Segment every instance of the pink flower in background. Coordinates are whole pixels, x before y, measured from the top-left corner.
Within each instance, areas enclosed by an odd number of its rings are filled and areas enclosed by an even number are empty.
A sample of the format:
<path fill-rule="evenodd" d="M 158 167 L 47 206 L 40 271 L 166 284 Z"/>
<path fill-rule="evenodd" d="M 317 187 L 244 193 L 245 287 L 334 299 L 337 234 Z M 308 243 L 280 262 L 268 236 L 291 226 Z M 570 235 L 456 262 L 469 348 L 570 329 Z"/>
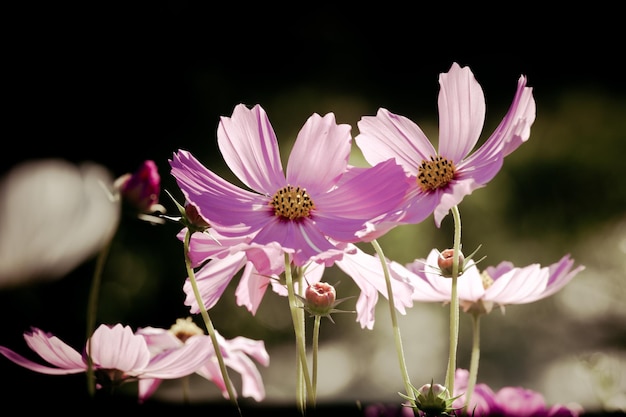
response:
<path fill-rule="evenodd" d="M 212 353 L 209 359 L 204 361 L 194 372 L 216 384 L 225 398 L 228 398 L 228 391 L 220 369 L 210 336 L 206 335 L 190 318 L 180 319 L 169 329 L 164 329 L 152 327 L 141 328 L 137 330 L 136 334 L 143 336 L 146 340 L 152 355 L 157 355 L 172 349 L 177 349 L 183 346 L 191 340 L 199 339 L 211 349 Z M 240 336 L 227 340 L 217 333 L 218 341 L 224 360 L 225 365 L 236 371 L 241 375 L 242 387 L 242 395 L 261 402 L 265 397 L 265 389 L 261 375 L 252 359 L 264 366 L 269 366 L 269 355 L 266 350 L 263 341 L 259 341 Z M 161 379 L 142 379 L 139 383 L 139 398 L 142 403 L 160 386 Z"/>
<path fill-rule="evenodd" d="M 439 117 L 439 150 L 437 151 L 417 124 L 406 118 L 392 113 L 382 107 L 375 116 L 365 116 L 357 123 L 360 133 L 355 139 L 366 160 L 373 165 L 392 158 L 403 167 L 411 182 L 405 213 L 402 217 L 392 215 L 393 220 L 400 220 L 405 223 L 419 223 L 434 212 L 434 220 L 438 228 L 451 208 L 459 204 L 465 196 L 486 185 L 501 169 L 504 157 L 511 153 L 529 138 L 531 126 L 535 119 L 535 103 L 531 88 L 526 86 L 526 79 L 523 75 L 518 79 L 517 90 L 510 108 L 501 123 L 479 149 L 469 154 L 478 142 L 484 124 L 486 109 L 483 91 L 469 68 L 453 63 L 449 71 L 439 75 L 440 90 L 438 99 Z"/>
<path fill-rule="evenodd" d="M 222 117 L 218 129 L 218 145 L 226 163 L 250 191 L 229 183 L 205 167 L 187 151 L 179 150 L 170 162 L 172 168 L 171 172 L 188 201 L 196 206 L 200 214 L 222 235 L 231 237 L 252 236 L 248 245 L 262 247 L 269 244 L 278 244 L 282 251 L 290 254 L 295 265 L 302 266 L 312 259 L 329 264 L 343 256 L 343 251 L 337 248 L 329 239 L 341 242 L 356 242 L 360 239 L 356 234 L 363 229 L 368 221 L 396 209 L 404 197 L 408 185 L 402 168 L 390 159 L 342 181 L 342 176 L 347 171 L 352 139 L 350 133 L 351 127 L 345 124 L 337 125 L 333 113 L 322 116 L 313 113 L 299 132 L 290 155 L 285 176 L 280 157 L 277 139 L 265 111 L 258 104 L 251 109 L 241 104 L 235 107 L 232 117 Z"/>
<path fill-rule="evenodd" d="M 504 417 L 578 417 L 584 410 L 580 405 L 576 404 L 565 405 L 559 404 L 548 406 L 542 394 L 538 392 L 520 387 L 504 387 L 495 392 L 487 385 L 482 382 L 476 385 L 470 401 L 470 405 L 466 411 L 468 415 L 479 417 L 499 416 Z M 466 400 L 465 391 L 468 385 L 469 372 L 464 369 L 457 369 L 455 375 L 455 391 L 454 396 L 461 396 L 453 402 L 453 407 L 458 408 L 464 407 Z"/>
<path fill-rule="evenodd" d="M 464 271 L 458 280 L 458 294 L 460 305 L 465 312 L 478 313 L 489 313 L 496 304 L 502 308 L 509 304 L 526 304 L 545 298 L 557 292 L 573 279 L 585 267 L 580 265 L 573 269 L 574 261 L 569 255 L 565 255 L 558 262 L 542 268 L 539 264 L 532 264 L 525 267 L 514 267 L 511 262 L 504 261 L 495 267 L 491 266 L 480 272 L 472 259 L 466 262 Z M 414 286 L 413 300 L 429 302 L 450 302 L 451 292 L 451 279 L 442 276 L 438 266 L 439 251 L 433 249 L 425 260 L 420 258 L 407 266 L 411 282 Z M 402 266 L 395 265 L 396 271 L 402 275 Z"/>
<path fill-rule="evenodd" d="M 91 351 L 89 351 L 89 340 L 83 351 L 91 356 L 99 388 L 116 385 L 141 379 L 176 379 L 193 373 L 213 355 L 212 346 L 202 342 L 202 339 L 191 340 L 184 344 L 164 350 L 157 355 L 152 355 L 143 336 L 134 334 L 130 327 L 119 324 L 112 326 L 102 324 L 94 332 L 91 338 Z M 86 372 L 88 368 L 87 357 L 65 343 L 55 336 L 34 327 L 24 333 L 25 340 L 29 347 L 50 365 L 45 365 L 32 361 L 1 345 L 0 353 L 18 365 L 36 372 L 52 375 L 65 375 Z"/>

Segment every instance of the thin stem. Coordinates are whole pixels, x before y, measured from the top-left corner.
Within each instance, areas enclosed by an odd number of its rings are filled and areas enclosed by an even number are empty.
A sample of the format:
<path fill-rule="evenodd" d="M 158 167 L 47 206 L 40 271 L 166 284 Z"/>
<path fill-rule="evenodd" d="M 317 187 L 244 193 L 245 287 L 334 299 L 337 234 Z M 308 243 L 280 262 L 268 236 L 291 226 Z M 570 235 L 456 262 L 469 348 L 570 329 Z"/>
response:
<path fill-rule="evenodd" d="M 96 384 L 94 375 L 93 362 L 91 355 L 91 337 L 95 329 L 99 294 L 104 266 L 112 243 L 113 235 L 107 243 L 103 246 L 98 255 L 93 277 L 88 301 L 87 314 L 87 324 L 86 335 L 88 339 L 88 351 L 87 360 L 88 364 L 87 373 L 87 378 L 88 392 L 91 397 L 95 396 Z"/>
<path fill-rule="evenodd" d="M 192 233 L 187 227 L 184 244 L 185 263 L 192 288 L 207 330 L 211 338 L 219 365 L 221 373 L 225 383 L 229 397 L 238 410 L 241 416 L 241 411 L 239 407 L 236 394 L 226 368 L 215 330 L 199 291 L 197 285 L 194 272 L 189 254 L 189 246 Z"/>
<path fill-rule="evenodd" d="M 312 379 L 312 384 L 314 400 L 316 396 L 317 376 L 318 366 L 318 353 L 319 339 L 319 335 L 321 320 L 321 315 L 315 315 L 314 322 L 312 349 L 313 350 L 312 357 L 312 370 L 313 374 Z"/>
<path fill-rule="evenodd" d="M 477 379 L 477 375 L 479 366 L 480 352 L 480 314 L 472 314 L 472 325 L 473 339 L 471 357 L 470 367 L 467 390 L 466 391 L 466 399 L 465 408 L 469 407 L 471 396 L 472 396 Z"/>
<path fill-rule="evenodd" d="M 450 393 L 450 395 L 454 395 L 454 377 L 456 369 L 456 361 L 458 340 L 459 324 L 459 304 L 457 292 L 457 282 L 459 274 L 459 264 L 461 233 L 461 222 L 460 215 L 457 205 L 451 209 L 453 215 L 455 227 L 454 230 L 454 251 L 452 277 L 451 299 L 450 304 L 450 325 L 449 334 L 450 344 L 449 359 L 446 377 L 446 387 Z"/>
<path fill-rule="evenodd" d="M 411 398 L 411 406 L 415 408 L 414 394 L 405 361 L 399 326 L 397 319 L 394 298 L 388 266 L 382 249 L 376 239 L 371 242 L 378 255 L 381 262 L 386 283 L 392 327 L 394 332 L 395 344 L 398 358 L 407 396 Z"/>
<path fill-rule="evenodd" d="M 291 272 L 291 263 L 289 258 L 289 254 L 285 253 L 285 275 L 288 294 L 289 305 L 293 323 L 296 340 L 296 350 L 298 365 L 297 387 L 298 399 L 298 406 L 303 416 L 306 409 L 306 404 L 304 399 L 303 390 L 306 392 L 306 396 L 311 404 L 315 404 L 315 395 L 311 385 L 306 355 L 304 317 L 304 313 L 303 309 L 298 307 L 294 286 L 293 278 Z"/>

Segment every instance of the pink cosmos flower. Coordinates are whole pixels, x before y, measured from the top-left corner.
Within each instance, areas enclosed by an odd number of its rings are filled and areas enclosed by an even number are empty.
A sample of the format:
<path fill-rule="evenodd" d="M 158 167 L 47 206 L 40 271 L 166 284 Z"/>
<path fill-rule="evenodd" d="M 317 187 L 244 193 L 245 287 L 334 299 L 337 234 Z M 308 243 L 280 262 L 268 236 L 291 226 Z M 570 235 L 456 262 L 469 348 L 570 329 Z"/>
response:
<path fill-rule="evenodd" d="M 487 384 L 479 383 L 475 388 L 466 414 L 478 417 L 487 416 L 518 417 L 578 417 L 583 411 L 582 407 L 577 404 L 566 405 L 556 404 L 548 407 L 542 394 L 522 387 L 504 387 L 495 393 Z M 465 392 L 468 384 L 469 372 L 464 369 L 457 369 L 455 375 L 455 391 L 454 396 L 461 396 L 453 402 L 453 408 L 459 408 L 464 407 L 466 400 Z"/>
<path fill-rule="evenodd" d="M 170 162 L 172 168 L 171 172 L 188 201 L 196 206 L 200 214 L 222 235 L 232 237 L 250 236 L 249 248 L 277 244 L 284 253 L 289 253 L 295 266 L 303 266 L 311 259 L 329 264 L 344 255 L 330 239 L 340 242 L 358 242 L 357 232 L 365 228 L 366 222 L 396 209 L 404 197 L 408 186 L 402 168 L 390 159 L 342 180 L 347 171 L 352 139 L 349 125 L 336 125 L 334 114 L 329 113 L 324 116 L 313 114 L 298 133 L 284 174 L 277 139 L 265 111 L 258 104 L 251 109 L 242 104 L 236 106 L 231 117 L 222 117 L 217 132 L 219 148 L 228 166 L 250 191 L 229 183 L 205 167 L 187 151 L 179 150 Z"/>
<path fill-rule="evenodd" d="M 408 223 L 419 223 L 434 212 L 434 220 L 438 228 L 451 208 L 459 204 L 465 196 L 486 185 L 498 172 L 502 166 L 504 157 L 511 153 L 529 138 L 531 126 L 535 119 L 535 103 L 531 88 L 526 86 L 526 77 L 521 76 L 518 81 L 516 94 L 510 107 L 500 124 L 479 149 L 469 155 L 477 143 L 484 125 L 486 108 L 483 92 L 470 69 L 453 63 L 449 71 L 439 75 L 440 90 L 438 102 L 439 112 L 439 151 L 435 149 L 418 125 L 405 117 L 394 114 L 383 108 L 379 109 L 376 116 L 365 116 L 357 123 L 360 133 L 355 139 L 366 160 L 372 165 L 391 158 L 395 159 L 404 169 L 411 182 L 411 188 L 408 192 L 406 211 L 402 216 L 392 216 L 393 220 Z"/>
<path fill-rule="evenodd" d="M 465 263 L 464 271 L 458 280 L 458 295 L 461 307 L 466 312 L 481 314 L 489 313 L 495 305 L 499 305 L 503 310 L 505 305 L 512 304 L 526 304 L 545 298 L 557 292 L 572 280 L 574 276 L 585 268 L 581 264 L 573 269 L 574 261 L 569 255 L 563 256 L 558 262 L 542 268 L 539 264 L 532 264 L 525 267 L 514 267 L 511 262 L 504 261 L 495 267 L 490 266 L 480 273 L 475 263 L 471 259 Z M 451 292 L 451 279 L 442 276 L 438 266 L 439 251 L 432 249 L 426 260 L 419 259 L 407 265 L 409 279 L 414 286 L 413 300 L 429 302 L 450 302 Z M 399 265 L 394 265 L 395 270 L 402 275 L 407 275 Z"/>
<path fill-rule="evenodd" d="M 178 319 L 175 325 L 168 329 L 148 327 L 138 329 L 136 334 L 141 335 L 145 338 L 152 355 L 157 355 L 172 349 L 177 349 L 185 345 L 189 340 L 199 338 L 211 348 L 212 354 L 210 358 L 202 363 L 194 372 L 216 384 L 225 398 L 228 398 L 228 391 L 220 369 L 210 336 L 206 335 L 189 317 L 185 319 Z M 222 352 L 225 365 L 240 373 L 242 384 L 242 395 L 261 402 L 265 397 L 265 390 L 261 375 L 251 358 L 255 359 L 260 365 L 269 366 L 269 355 L 266 350 L 263 341 L 258 341 L 243 337 L 237 337 L 227 340 L 217 333 L 218 343 Z M 139 381 L 139 397 L 141 403 L 146 400 L 158 387 L 163 380 L 158 378 L 152 379 L 145 378 Z"/>
<path fill-rule="evenodd" d="M 29 347 L 51 365 L 43 365 L 28 359 L 1 345 L 0 353 L 16 364 L 36 372 L 52 375 L 63 375 L 87 372 L 88 366 L 86 354 L 90 354 L 99 388 L 119 385 L 123 383 L 144 379 L 176 379 L 194 373 L 211 358 L 214 353 L 210 344 L 205 343 L 205 339 L 199 338 L 189 339 L 187 343 L 164 350 L 156 355 L 152 354 L 144 337 L 133 333 L 131 327 L 118 324 L 111 326 L 102 324 L 96 329 L 91 337 L 91 352 L 87 341 L 82 354 L 62 341 L 58 337 L 34 327 L 24 333 L 25 340 Z"/>

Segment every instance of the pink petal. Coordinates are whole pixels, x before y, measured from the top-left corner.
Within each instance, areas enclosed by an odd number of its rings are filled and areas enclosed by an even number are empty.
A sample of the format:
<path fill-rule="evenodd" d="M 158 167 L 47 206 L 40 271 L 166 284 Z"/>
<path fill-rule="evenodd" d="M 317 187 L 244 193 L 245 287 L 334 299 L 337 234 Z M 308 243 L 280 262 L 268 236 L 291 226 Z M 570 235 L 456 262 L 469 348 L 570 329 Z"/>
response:
<path fill-rule="evenodd" d="M 393 158 L 402 166 L 407 173 L 415 176 L 422 161 L 436 155 L 436 151 L 426 136 L 417 124 L 405 117 L 390 112 L 386 109 L 380 108 L 375 116 L 365 116 L 357 123 L 360 133 L 355 140 L 364 157 L 372 166 L 389 159 Z"/>
<path fill-rule="evenodd" d="M 193 373 L 201 367 L 214 353 L 210 338 L 200 335 L 189 338 L 181 347 L 165 351 L 151 359 L 149 364 L 136 376 L 143 378 L 176 379 Z"/>
<path fill-rule="evenodd" d="M 213 259 L 195 273 L 195 277 L 197 288 L 206 309 L 211 309 L 219 300 L 221 296 L 234 276 L 246 263 L 245 252 L 239 252 L 221 259 Z M 183 286 L 186 297 L 184 304 L 190 307 L 190 313 L 195 314 L 200 312 L 199 306 L 190 280 L 187 278 Z"/>
<path fill-rule="evenodd" d="M 95 330 L 91 338 L 91 354 L 94 364 L 101 368 L 114 369 L 126 372 L 131 372 L 142 369 L 150 362 L 150 353 L 145 340 L 142 336 L 134 334 L 130 326 L 123 326 L 119 323 L 111 327 L 103 324 Z"/>
<path fill-rule="evenodd" d="M 85 370 L 86 364 L 80 353 L 68 345 L 57 337 L 43 331 L 33 326 L 30 331 L 24 333 L 24 338 L 28 346 L 42 358 L 47 362 L 57 367 L 66 369 Z"/>
<path fill-rule="evenodd" d="M 300 131 L 292 149 L 287 167 L 287 183 L 304 187 L 308 193 L 313 195 L 326 192 L 335 184 L 346 169 L 351 150 L 351 126 L 346 124 L 336 125 L 334 114 L 328 113 L 324 117 L 314 114 L 310 117 Z"/>
<path fill-rule="evenodd" d="M 457 63 L 453 63 L 448 73 L 442 73 L 439 77 L 440 90 L 438 99 L 439 115 L 439 154 L 456 163 L 460 162 L 475 146 L 480 136 L 484 124 L 486 108 L 483 91 L 469 67 L 460 67 Z"/>
<path fill-rule="evenodd" d="M 243 104 L 239 104 L 235 108 L 231 117 L 222 117 L 219 124 L 217 133 L 218 139 L 218 145 L 226 163 L 235 175 L 248 187 L 263 194 L 273 195 L 275 191 L 285 185 L 285 178 L 283 173 L 278 144 L 273 128 L 263 108 L 257 104 L 250 110 Z"/>

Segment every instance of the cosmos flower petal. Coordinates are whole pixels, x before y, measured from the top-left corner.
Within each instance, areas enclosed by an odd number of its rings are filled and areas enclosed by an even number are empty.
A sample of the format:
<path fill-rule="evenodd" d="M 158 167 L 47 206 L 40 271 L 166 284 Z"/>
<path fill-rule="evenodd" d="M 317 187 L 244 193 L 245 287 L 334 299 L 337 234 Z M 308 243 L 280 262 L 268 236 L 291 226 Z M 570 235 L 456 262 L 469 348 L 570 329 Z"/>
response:
<path fill-rule="evenodd" d="M 214 354 L 213 346 L 208 338 L 201 336 L 191 336 L 183 345 L 178 348 L 164 351 L 158 354 L 151 359 L 149 364 L 141 371 L 140 375 L 144 378 L 175 379 L 194 373 Z"/>
<path fill-rule="evenodd" d="M 195 273 L 195 277 L 197 288 L 206 309 L 211 309 L 219 300 L 222 294 L 236 273 L 243 268 L 246 262 L 245 252 L 239 252 L 220 259 L 213 259 Z M 190 307 L 191 314 L 198 314 L 200 311 L 198 303 L 189 278 L 188 277 L 183 285 L 183 290 L 186 295 L 184 303 Z"/>
<path fill-rule="evenodd" d="M 549 276 L 547 269 L 543 269 L 537 264 L 533 264 L 522 268 L 515 268 L 497 279 L 494 282 L 486 291 L 484 299 L 488 301 L 492 301 L 501 305 L 510 304 L 526 303 L 528 299 L 532 299 L 537 294 L 541 293 L 545 287 Z"/>
<path fill-rule="evenodd" d="M 348 219 L 356 219 L 361 220 L 363 224 L 367 221 L 398 208 L 405 195 L 409 185 L 406 181 L 403 169 L 392 160 L 387 160 L 367 169 L 362 170 L 345 181 L 341 181 L 337 188 L 326 194 L 316 197 L 316 204 L 324 209 L 314 215 L 318 218 L 319 227 L 332 237 L 329 225 L 324 224 L 325 217 L 342 217 Z"/>
<path fill-rule="evenodd" d="M 346 169 L 350 155 L 352 138 L 350 132 L 352 126 L 346 124 L 336 125 L 334 113 L 329 113 L 322 117 L 317 114 L 313 114 L 302 127 L 292 148 L 287 167 L 287 184 L 304 186 L 308 193 L 313 195 L 325 192 L 332 188 Z"/>
<path fill-rule="evenodd" d="M 171 173 L 176 179 L 178 185 L 185 196 L 185 199 L 196 206 L 199 214 L 210 222 L 212 226 L 220 231 L 219 226 L 226 226 L 225 235 L 234 236 L 240 236 L 245 235 L 267 223 L 269 217 L 266 210 L 253 210 L 256 204 L 261 208 L 266 209 L 267 199 L 258 194 L 244 190 L 229 183 L 205 167 L 192 155 L 188 151 L 181 150 L 176 153 L 170 161 Z"/>
<path fill-rule="evenodd" d="M 254 266 L 252 262 L 247 262 L 245 266 L 238 285 L 236 289 L 235 294 L 237 305 L 246 307 L 251 314 L 255 315 L 262 299 L 270 283 L 270 277 L 259 273 Z"/>
<path fill-rule="evenodd" d="M 85 372 L 86 368 L 86 364 L 83 364 L 79 367 L 68 367 L 57 368 L 44 365 L 37 363 L 20 355 L 8 348 L 0 346 L 0 354 L 1 354 L 16 364 L 30 370 L 40 373 L 52 375 L 64 375 Z"/>
<path fill-rule="evenodd" d="M 503 119 L 499 125 L 481 147 L 466 159 L 466 164 L 473 166 L 483 160 L 491 160 L 496 154 L 501 154 L 502 158 L 508 155 L 516 149 L 530 137 L 530 129 L 535 120 L 536 114 L 536 107 L 531 87 L 526 87 L 526 77 L 520 76 L 517 87 L 516 93 L 512 103 Z"/>
<path fill-rule="evenodd" d="M 138 381 L 138 399 L 140 404 L 145 402 L 148 398 L 152 396 L 156 390 L 161 384 L 162 380 L 160 379 L 143 378 Z"/>
<path fill-rule="evenodd" d="M 217 133 L 219 147 L 225 162 L 235 175 L 248 187 L 263 194 L 272 194 L 279 188 L 285 185 L 285 180 L 277 140 L 275 134 L 265 110 L 261 106 L 257 105 L 250 109 L 245 104 L 239 104 L 234 108 L 232 117 L 221 117 Z"/>
<path fill-rule="evenodd" d="M 30 331 L 24 333 L 24 338 L 29 348 L 35 352 L 43 359 L 47 362 L 59 368 L 80 369 L 85 369 L 86 364 L 80 353 L 54 335 L 47 333 L 35 327 L 31 327 Z"/>
<path fill-rule="evenodd" d="M 395 158 L 396 162 L 402 166 L 406 172 L 416 176 L 420 162 L 436 154 L 434 147 L 417 124 L 405 117 L 390 112 L 384 108 L 380 108 L 375 116 L 365 116 L 357 123 L 360 133 L 355 137 L 355 141 L 359 147 L 365 159 L 372 165 L 377 164 L 391 158 Z"/>
<path fill-rule="evenodd" d="M 141 336 L 135 335 L 130 326 L 123 326 L 119 323 L 113 326 L 102 324 L 95 330 L 91 338 L 91 342 L 87 346 L 91 345 L 91 351 L 90 353 L 94 363 L 100 368 L 115 369 L 126 372 L 131 372 L 139 369 L 143 369 L 150 361 L 150 354 L 145 339 Z"/>
<path fill-rule="evenodd" d="M 439 154 L 456 163 L 462 160 L 476 145 L 483 127 L 486 109 L 483 91 L 469 67 L 460 67 L 457 63 L 453 63 L 448 73 L 442 73 L 439 77 L 440 90 L 438 99 L 439 119 Z"/>
<path fill-rule="evenodd" d="M 337 266 L 350 276 L 360 289 L 362 294 L 357 302 L 357 319 L 363 328 L 367 327 L 369 329 L 373 328 L 374 320 L 374 308 L 377 301 L 378 297 L 375 293 L 377 292 L 388 298 L 387 288 L 382 266 L 379 258 L 368 254 L 355 247 L 356 251 L 352 254 L 345 254 L 342 260 L 336 262 Z M 394 307 L 402 314 L 406 314 L 406 307 L 411 307 L 413 304 L 412 299 L 413 287 L 409 282 L 398 275 L 390 268 L 392 290 L 394 295 Z"/>

